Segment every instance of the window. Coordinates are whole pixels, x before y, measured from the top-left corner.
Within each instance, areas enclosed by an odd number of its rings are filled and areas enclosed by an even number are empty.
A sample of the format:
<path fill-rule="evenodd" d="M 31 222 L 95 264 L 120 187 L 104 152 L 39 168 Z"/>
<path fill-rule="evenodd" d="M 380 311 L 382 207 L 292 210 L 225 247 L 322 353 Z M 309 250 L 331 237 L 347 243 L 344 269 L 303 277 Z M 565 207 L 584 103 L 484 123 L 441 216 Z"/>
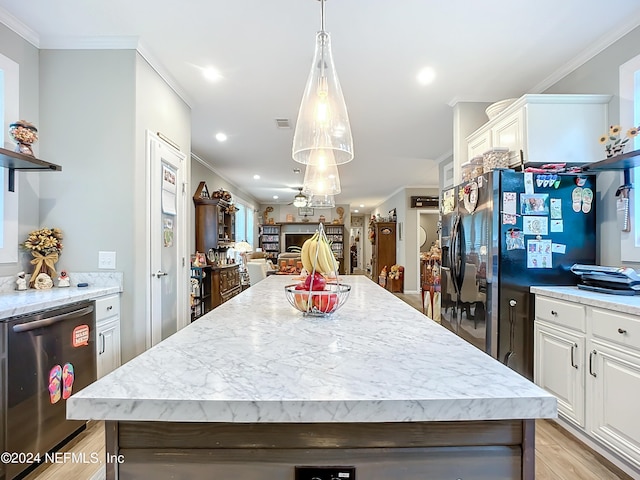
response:
<path fill-rule="evenodd" d="M 254 208 L 236 197 L 235 205 L 237 209 L 235 216 L 235 238 L 236 242 L 245 241 L 252 245 L 254 252 L 257 245 L 254 245 Z M 240 261 L 239 255 L 236 253 L 236 262 Z"/>
<path fill-rule="evenodd" d="M 0 250 L 0 263 L 17 263 L 18 259 L 18 188 L 16 180 L 15 192 L 8 192 L 8 174 L 5 168 L 0 167 L 0 206 Z M 5 126 L 18 119 L 18 111 L 19 86 L 18 79 L 18 64 L 0 54 L 0 116 L 3 120 Z"/>
<path fill-rule="evenodd" d="M 623 64 L 620 68 L 620 123 L 625 131 L 629 126 L 640 126 L 640 55 Z M 631 232 L 621 232 L 621 261 L 640 262 L 640 193 L 633 188 L 630 192 L 631 222 Z M 640 187 L 640 168 L 633 168 L 631 172 L 631 182 L 636 188 Z M 640 137 L 636 137 L 632 140 L 633 144 L 627 147 L 627 151 L 640 149 Z"/>

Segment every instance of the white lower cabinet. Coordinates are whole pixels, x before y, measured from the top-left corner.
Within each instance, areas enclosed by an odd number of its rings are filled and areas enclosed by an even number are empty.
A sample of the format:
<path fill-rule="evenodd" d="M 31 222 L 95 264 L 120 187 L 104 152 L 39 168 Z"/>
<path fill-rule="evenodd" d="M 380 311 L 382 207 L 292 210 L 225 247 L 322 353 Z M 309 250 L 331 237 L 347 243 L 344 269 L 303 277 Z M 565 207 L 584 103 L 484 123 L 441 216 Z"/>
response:
<path fill-rule="evenodd" d="M 583 334 L 578 334 L 541 322 L 535 322 L 535 340 L 536 338 L 534 377 L 534 382 L 558 398 L 558 413 L 581 428 L 585 426 L 584 364 L 585 339 Z"/>
<path fill-rule="evenodd" d="M 589 426 L 590 434 L 628 460 L 640 467 L 640 416 L 638 410 L 640 395 L 640 356 L 625 352 L 601 342 L 594 341 L 590 343 L 589 357 L 590 363 L 587 395 L 591 402 L 591 412 Z"/>
<path fill-rule="evenodd" d="M 120 302 L 119 295 L 112 295 L 96 299 L 96 333 L 97 375 L 98 379 L 120 366 L 121 362 L 120 323 Z"/>
<path fill-rule="evenodd" d="M 559 416 L 571 424 L 606 451 L 612 452 L 640 473 L 640 416 L 638 410 L 640 395 L 640 317 L 610 310 L 536 295 L 534 382 L 557 397 Z M 584 329 L 561 326 L 563 307 L 574 312 L 569 323 L 578 326 L 585 325 Z M 550 316 L 545 313 L 549 308 L 552 301 L 554 314 Z M 584 324 L 579 318 L 579 309 L 584 310 Z"/>

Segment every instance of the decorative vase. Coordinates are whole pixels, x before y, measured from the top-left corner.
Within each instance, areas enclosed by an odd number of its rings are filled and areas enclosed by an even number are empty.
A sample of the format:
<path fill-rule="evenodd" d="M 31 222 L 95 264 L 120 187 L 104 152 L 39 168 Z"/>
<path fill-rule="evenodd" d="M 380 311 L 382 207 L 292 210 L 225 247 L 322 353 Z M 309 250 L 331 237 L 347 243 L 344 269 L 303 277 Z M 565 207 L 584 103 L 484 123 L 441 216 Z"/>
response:
<path fill-rule="evenodd" d="M 37 130 L 35 126 L 32 124 L 23 120 L 21 120 L 14 123 L 10 124 L 9 131 L 10 138 L 17 144 L 15 151 L 27 155 L 34 156 L 31 145 L 38 140 Z"/>
<path fill-rule="evenodd" d="M 34 288 L 39 274 L 43 273 L 47 275 L 51 278 L 55 278 L 56 274 L 55 265 L 59 257 L 58 253 L 51 253 L 45 256 L 33 250 L 32 255 L 35 257 L 30 261 L 34 266 L 34 270 L 30 278 L 29 287 Z"/>
<path fill-rule="evenodd" d="M 607 150 L 607 155 L 606 153 L 607 158 L 609 158 L 623 154 L 625 149 L 626 145 L 622 144 L 613 147 L 609 150 Z"/>

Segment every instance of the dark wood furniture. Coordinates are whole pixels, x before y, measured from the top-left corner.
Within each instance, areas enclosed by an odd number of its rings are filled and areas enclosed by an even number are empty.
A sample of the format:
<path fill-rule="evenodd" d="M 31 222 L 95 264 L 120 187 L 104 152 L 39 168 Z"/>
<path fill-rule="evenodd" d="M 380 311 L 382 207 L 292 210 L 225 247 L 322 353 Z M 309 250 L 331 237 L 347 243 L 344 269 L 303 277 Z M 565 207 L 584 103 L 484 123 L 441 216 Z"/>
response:
<path fill-rule="evenodd" d="M 280 244 L 281 226 L 280 224 L 266 224 L 259 226 L 259 244 L 265 254 L 267 255 L 266 258 L 270 259 L 275 263 L 281 248 Z"/>
<path fill-rule="evenodd" d="M 372 279 L 377 282 L 382 269 L 386 266 L 388 272 L 392 265 L 396 264 L 396 235 L 397 223 L 393 222 L 373 222 L 371 226 L 374 236 L 372 246 Z"/>
<path fill-rule="evenodd" d="M 398 480 L 423 480 L 427 478 L 477 478 L 497 480 L 535 480 L 535 419 L 517 420 L 384 423 L 207 423 L 161 422 L 124 422 L 106 421 L 105 426 L 106 450 L 110 456 L 120 455 L 127 461 L 107 463 L 106 478 L 140 479 L 145 478 L 210 478 L 214 470 L 217 478 L 292 479 L 296 465 L 348 465 L 356 468 L 358 478 L 377 480 L 392 478 Z"/>
<path fill-rule="evenodd" d="M 339 263 L 339 273 L 344 275 L 345 271 L 344 237 L 344 225 L 340 224 L 324 224 L 325 233 L 329 242 L 331 243 L 331 247 L 334 254 Z"/>
<path fill-rule="evenodd" d="M 211 249 L 217 250 L 228 248 L 235 240 L 235 213 L 227 211 L 231 208 L 231 203 L 217 198 L 210 198 L 207 186 L 205 182 L 200 183 L 193 197 L 195 208 L 196 251 L 206 253 Z"/>
<path fill-rule="evenodd" d="M 231 264 L 211 268 L 210 283 L 211 281 L 211 309 L 216 307 L 229 300 L 242 291 L 239 267 L 239 264 Z"/>

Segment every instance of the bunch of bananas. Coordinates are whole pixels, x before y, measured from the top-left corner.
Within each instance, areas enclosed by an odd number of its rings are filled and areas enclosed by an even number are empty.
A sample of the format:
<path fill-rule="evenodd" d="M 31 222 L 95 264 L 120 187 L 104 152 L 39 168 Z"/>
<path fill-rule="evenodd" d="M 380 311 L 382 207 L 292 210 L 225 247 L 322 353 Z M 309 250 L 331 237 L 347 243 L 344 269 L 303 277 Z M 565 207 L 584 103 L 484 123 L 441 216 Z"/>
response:
<path fill-rule="evenodd" d="M 330 245 L 325 237 L 316 232 L 312 237 L 304 242 L 301 251 L 301 260 L 304 268 L 310 273 L 314 271 L 324 274 L 328 274 L 337 271 L 338 266 L 337 261 L 334 256 Z"/>

